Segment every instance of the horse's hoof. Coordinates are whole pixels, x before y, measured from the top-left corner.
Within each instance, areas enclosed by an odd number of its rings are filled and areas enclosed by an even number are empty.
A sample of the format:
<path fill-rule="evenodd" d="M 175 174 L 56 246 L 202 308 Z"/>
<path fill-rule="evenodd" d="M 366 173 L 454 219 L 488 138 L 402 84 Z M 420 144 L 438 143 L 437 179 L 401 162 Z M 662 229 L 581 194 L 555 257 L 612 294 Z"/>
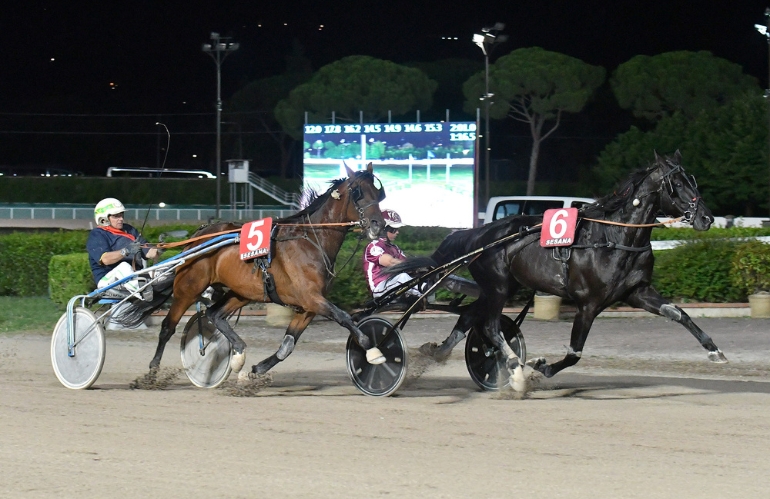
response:
<path fill-rule="evenodd" d="M 245 353 L 234 353 L 231 359 L 230 364 L 231 369 L 235 373 L 239 373 L 243 367 L 245 363 Z"/>
<path fill-rule="evenodd" d="M 438 350 L 438 345 L 434 342 L 430 342 L 424 344 L 419 347 L 419 351 L 422 355 L 433 358 Z"/>
<path fill-rule="evenodd" d="M 241 371 L 238 373 L 237 382 L 239 383 L 243 383 L 248 382 L 251 378 L 252 380 L 252 372 Z"/>
<path fill-rule="evenodd" d="M 708 356 L 709 360 L 715 363 L 728 363 L 727 359 L 721 351 L 722 350 L 715 350 L 717 351 L 712 351 L 708 353 Z"/>
<path fill-rule="evenodd" d="M 527 380 L 523 373 L 522 367 L 518 366 L 513 370 L 513 374 L 511 375 L 510 384 L 514 391 L 522 393 L 527 391 Z"/>
<path fill-rule="evenodd" d="M 540 372 L 540 373 L 545 374 L 545 369 L 547 365 L 547 360 L 543 357 L 539 357 L 530 360 L 525 363 L 533 369 Z"/>
<path fill-rule="evenodd" d="M 366 351 L 366 358 L 367 362 L 371 364 L 376 365 L 384 363 L 386 359 L 382 353 L 376 346 Z"/>

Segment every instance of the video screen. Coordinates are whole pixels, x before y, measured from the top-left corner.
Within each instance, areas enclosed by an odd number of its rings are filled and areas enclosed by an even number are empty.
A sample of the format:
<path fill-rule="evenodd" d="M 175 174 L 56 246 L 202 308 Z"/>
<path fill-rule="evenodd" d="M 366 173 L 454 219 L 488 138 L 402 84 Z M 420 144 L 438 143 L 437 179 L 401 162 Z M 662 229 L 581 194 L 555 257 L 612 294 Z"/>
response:
<path fill-rule="evenodd" d="M 476 128 L 476 122 L 437 122 L 431 123 L 322 124 L 304 126 L 304 187 L 325 193 L 329 181 L 346 176 L 345 165 L 354 170 L 364 169 L 369 162 L 373 163 L 374 172 L 384 185 L 387 197 L 380 205 L 383 209 L 392 209 L 398 212 L 405 224 L 413 226 L 438 226 L 452 228 L 469 228 L 473 226 L 473 216 Z"/>

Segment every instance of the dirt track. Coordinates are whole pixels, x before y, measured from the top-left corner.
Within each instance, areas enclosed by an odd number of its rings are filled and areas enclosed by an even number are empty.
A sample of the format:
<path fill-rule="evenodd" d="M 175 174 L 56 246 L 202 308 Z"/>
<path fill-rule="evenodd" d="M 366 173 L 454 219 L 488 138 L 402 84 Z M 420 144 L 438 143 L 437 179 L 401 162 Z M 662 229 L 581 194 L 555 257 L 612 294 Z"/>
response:
<path fill-rule="evenodd" d="M 50 367 L 48 335 L 0 336 L 0 497 L 271 497 L 506 497 L 679 498 L 769 497 L 770 441 L 770 320 L 698 319 L 731 361 L 728 365 L 714 365 L 684 328 L 662 319 L 605 319 L 596 322 L 580 365 L 545 382 L 524 401 L 478 391 L 465 370 L 461 347 L 445 365 L 430 367 L 421 377 L 409 379 L 393 398 L 375 399 L 360 395 L 347 378 L 344 362 L 344 330 L 329 322 L 313 323 L 292 356 L 274 370 L 273 384 L 252 397 L 232 397 L 227 390 L 203 390 L 192 387 L 182 374 L 163 390 L 131 390 L 128 383 L 142 376 L 155 348 L 154 332 L 107 333 L 107 362 L 93 390 L 72 391 L 60 386 Z M 530 356 L 547 355 L 551 361 L 563 355 L 570 324 L 529 321 L 523 324 Z M 247 367 L 279 346 L 282 331 L 256 322 L 238 326 L 249 346 Z M 441 339 L 451 329 L 452 319 L 412 319 L 404 333 L 410 346 Z M 164 356 L 165 373 L 173 376 L 180 365 L 176 336 Z"/>

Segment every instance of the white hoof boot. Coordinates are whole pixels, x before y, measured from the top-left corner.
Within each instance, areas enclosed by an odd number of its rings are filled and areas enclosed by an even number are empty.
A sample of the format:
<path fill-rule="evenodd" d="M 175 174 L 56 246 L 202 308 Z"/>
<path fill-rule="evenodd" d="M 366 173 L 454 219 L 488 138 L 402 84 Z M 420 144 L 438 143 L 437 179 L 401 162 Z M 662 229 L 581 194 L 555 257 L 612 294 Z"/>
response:
<path fill-rule="evenodd" d="M 366 359 L 368 363 L 376 365 L 384 363 L 386 359 L 382 353 L 376 346 L 366 351 Z"/>
<path fill-rule="evenodd" d="M 245 353 L 234 353 L 231 359 L 230 364 L 231 369 L 235 373 L 240 373 L 245 363 Z"/>
<path fill-rule="evenodd" d="M 511 379 L 511 386 L 515 392 L 527 392 L 527 380 L 524 375 L 523 370 L 521 366 L 517 366 L 514 370 Z"/>

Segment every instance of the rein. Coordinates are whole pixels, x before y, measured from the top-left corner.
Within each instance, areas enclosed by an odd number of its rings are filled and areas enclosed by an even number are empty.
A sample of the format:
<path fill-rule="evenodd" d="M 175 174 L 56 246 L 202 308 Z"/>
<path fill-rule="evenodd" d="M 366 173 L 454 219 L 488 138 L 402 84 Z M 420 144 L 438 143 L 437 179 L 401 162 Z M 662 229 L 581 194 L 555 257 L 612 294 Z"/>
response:
<path fill-rule="evenodd" d="M 176 242 L 164 243 L 158 243 L 148 246 L 161 249 L 165 249 L 183 246 L 195 241 L 212 238 L 221 235 L 240 232 L 241 229 L 233 229 L 231 230 L 218 232 L 191 238 Z M 360 222 L 354 222 L 328 223 L 311 224 L 294 224 L 280 223 L 274 224 L 275 226 L 292 227 L 312 227 L 335 226 L 353 226 L 360 225 Z"/>
<path fill-rule="evenodd" d="M 670 224 L 676 223 L 684 219 L 686 217 L 680 217 L 663 222 L 652 223 L 648 224 L 631 224 L 598 219 L 586 218 L 585 217 L 581 219 L 593 222 L 602 224 L 636 228 L 657 227 L 664 226 Z"/>

